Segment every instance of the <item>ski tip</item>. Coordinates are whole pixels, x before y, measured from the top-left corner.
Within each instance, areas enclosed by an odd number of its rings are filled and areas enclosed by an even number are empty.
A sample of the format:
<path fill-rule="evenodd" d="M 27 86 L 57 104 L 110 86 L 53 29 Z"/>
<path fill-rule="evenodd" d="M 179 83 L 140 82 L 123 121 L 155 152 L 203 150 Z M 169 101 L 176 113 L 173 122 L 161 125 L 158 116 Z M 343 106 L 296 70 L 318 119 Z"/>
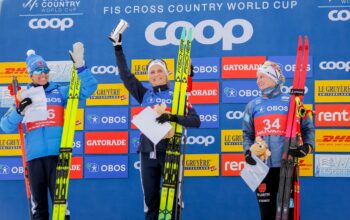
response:
<path fill-rule="evenodd" d="M 190 41 L 192 41 L 192 28 L 189 28 L 188 35 L 187 39 Z"/>
<path fill-rule="evenodd" d="M 187 28 L 183 27 L 181 35 L 181 39 L 184 39 L 186 35 L 186 29 Z"/>

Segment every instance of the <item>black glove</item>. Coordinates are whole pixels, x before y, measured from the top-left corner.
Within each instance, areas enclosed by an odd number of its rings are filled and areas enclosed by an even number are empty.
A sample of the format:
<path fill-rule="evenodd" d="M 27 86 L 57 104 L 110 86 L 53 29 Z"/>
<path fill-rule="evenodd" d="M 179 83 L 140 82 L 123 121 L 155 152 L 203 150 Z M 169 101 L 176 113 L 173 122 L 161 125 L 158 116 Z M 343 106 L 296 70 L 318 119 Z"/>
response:
<path fill-rule="evenodd" d="M 304 157 L 311 151 L 312 147 L 310 144 L 305 143 L 305 144 L 298 146 L 290 146 L 289 150 L 289 154 L 294 157 L 301 158 L 299 157 Z"/>
<path fill-rule="evenodd" d="M 20 103 L 16 110 L 18 110 L 16 111 L 20 114 L 22 114 L 22 113 L 26 107 L 30 105 L 31 103 L 32 105 L 32 100 L 28 97 L 24 99 L 20 102 Z"/>
<path fill-rule="evenodd" d="M 178 119 L 176 115 L 174 115 L 167 113 L 163 113 L 163 114 L 156 118 L 156 121 L 161 124 L 163 124 L 163 123 L 171 121 L 172 122 L 178 122 Z"/>
<path fill-rule="evenodd" d="M 245 158 L 246 162 L 250 165 L 256 165 L 256 162 L 252 156 L 252 154 L 250 150 L 247 150 L 245 153 Z"/>
<path fill-rule="evenodd" d="M 193 77 L 194 75 L 194 67 L 191 63 L 190 72 L 190 77 Z"/>

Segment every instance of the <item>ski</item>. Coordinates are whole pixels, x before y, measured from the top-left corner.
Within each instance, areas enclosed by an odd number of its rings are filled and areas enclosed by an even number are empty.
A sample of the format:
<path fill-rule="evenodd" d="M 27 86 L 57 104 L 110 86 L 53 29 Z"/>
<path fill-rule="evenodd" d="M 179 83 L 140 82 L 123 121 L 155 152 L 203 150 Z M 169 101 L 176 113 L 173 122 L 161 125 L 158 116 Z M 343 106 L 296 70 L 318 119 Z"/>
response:
<path fill-rule="evenodd" d="M 181 143 L 183 128 L 180 124 L 172 122 L 172 125 L 175 129 L 175 135 L 170 139 L 166 152 L 164 175 L 161 192 L 161 197 L 158 220 L 167 220 L 172 218 L 172 214 L 174 203 L 176 203 L 176 193 L 179 174 L 181 151 Z M 178 54 L 176 70 L 175 81 L 172 105 L 172 114 L 180 115 L 184 115 L 185 113 L 187 84 L 190 61 L 190 57 L 192 37 L 192 29 L 189 29 L 186 39 L 186 30 L 184 27 L 181 34 L 180 44 Z"/>
<path fill-rule="evenodd" d="M 70 172 L 70 168 L 72 155 L 72 147 L 74 139 L 75 129 L 75 124 L 78 107 L 80 87 L 80 80 L 78 77 L 76 69 L 73 64 L 68 97 L 68 99 L 64 115 L 64 123 L 61 141 L 59 158 L 56 171 L 56 182 L 55 191 L 52 220 L 64 220 L 66 212 L 67 205 L 68 191 Z"/>
<path fill-rule="evenodd" d="M 24 178 L 26 190 L 26 195 L 28 202 L 28 206 L 30 218 L 31 219 L 33 218 L 31 206 L 31 194 L 30 189 L 28 176 L 28 172 L 26 160 L 26 157 L 24 141 L 24 135 L 22 122 L 21 121 L 18 125 L 18 130 L 20 138 L 21 151 L 22 155 L 22 160 L 24 172 Z M 18 84 L 18 81 L 16 76 L 13 76 L 12 82 L 13 83 L 8 86 L 9 92 L 10 90 L 10 95 L 14 96 L 15 104 L 17 108 L 19 105 L 19 101 L 16 96 L 20 88 Z"/>
<path fill-rule="evenodd" d="M 277 199 L 277 203 L 276 220 L 289 220 L 289 209 L 294 207 L 293 218 L 295 220 L 299 220 L 300 216 L 299 208 L 300 207 L 299 190 L 299 174 L 298 159 L 288 154 L 289 148 L 290 146 L 301 145 L 302 141 L 300 130 L 300 119 L 301 117 L 300 110 L 303 105 L 302 103 L 303 99 L 308 59 L 309 45 L 307 35 L 304 39 L 304 46 L 300 35 L 298 41 L 298 46 L 296 60 L 296 65 L 294 75 L 293 86 L 291 91 L 291 95 L 286 127 L 285 142 L 284 142 L 280 172 L 280 178 Z M 294 200 L 291 196 L 291 191 L 294 190 Z M 292 189 L 292 182 L 294 178 L 294 187 L 296 188 Z M 297 202 L 297 206 L 295 206 L 295 199 Z"/>

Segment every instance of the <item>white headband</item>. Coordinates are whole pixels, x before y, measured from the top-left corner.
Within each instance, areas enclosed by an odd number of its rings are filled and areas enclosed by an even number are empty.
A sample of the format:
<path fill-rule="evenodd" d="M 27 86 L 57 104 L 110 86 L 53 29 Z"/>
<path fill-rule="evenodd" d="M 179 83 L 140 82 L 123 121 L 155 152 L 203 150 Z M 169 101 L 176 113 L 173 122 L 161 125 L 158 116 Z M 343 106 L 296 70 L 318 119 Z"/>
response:
<path fill-rule="evenodd" d="M 155 65 L 158 65 L 162 67 L 160 68 L 163 68 L 165 74 L 167 75 L 169 74 L 169 70 L 168 72 L 166 64 L 163 60 L 159 59 L 154 59 L 156 60 L 152 60 L 148 65 L 147 69 L 147 73 L 149 78 L 151 68 Z"/>
<path fill-rule="evenodd" d="M 277 68 L 272 66 L 274 65 L 272 62 L 265 62 L 263 65 L 258 68 L 258 72 L 262 73 L 266 75 L 277 83 L 281 80 L 281 72 L 276 69 Z M 278 64 L 274 64 L 276 65 Z"/>

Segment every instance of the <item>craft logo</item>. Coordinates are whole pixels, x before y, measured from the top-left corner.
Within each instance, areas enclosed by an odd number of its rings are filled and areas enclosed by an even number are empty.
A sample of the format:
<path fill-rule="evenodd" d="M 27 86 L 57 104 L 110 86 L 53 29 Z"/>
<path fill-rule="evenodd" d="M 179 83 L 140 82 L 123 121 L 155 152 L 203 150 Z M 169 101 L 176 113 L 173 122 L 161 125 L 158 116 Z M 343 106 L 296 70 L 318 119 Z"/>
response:
<path fill-rule="evenodd" d="M 192 104 L 217 104 L 219 101 L 219 82 L 193 82 L 192 87 L 190 98 L 189 98 Z"/>
<path fill-rule="evenodd" d="M 201 124 L 201 128 L 219 128 L 219 106 L 215 105 L 202 105 L 200 106 L 195 106 L 195 108 L 200 118 Z"/>
<path fill-rule="evenodd" d="M 71 76 L 73 64 L 72 61 L 47 61 L 47 64 L 50 70 L 49 74 L 50 78 L 50 81 L 57 82 L 69 82 Z"/>
<path fill-rule="evenodd" d="M 340 105 L 334 104 L 316 104 L 315 107 L 316 116 L 315 119 L 315 125 L 319 127 L 337 127 L 350 126 L 350 104 L 344 104 Z"/>
<path fill-rule="evenodd" d="M 70 171 L 70 178 L 73 179 L 82 179 L 83 177 L 83 157 L 72 157 Z"/>
<path fill-rule="evenodd" d="M 272 61 L 278 64 L 280 67 L 286 79 L 287 78 L 294 78 L 294 74 L 296 65 L 295 64 L 296 60 L 296 56 L 268 56 L 268 60 Z M 313 73 L 313 57 L 309 55 L 308 59 L 308 63 L 306 71 L 306 77 L 308 78 L 312 77 Z"/>
<path fill-rule="evenodd" d="M 222 57 L 222 78 L 256 78 L 256 73 L 259 67 L 263 64 L 267 57 L 263 56 L 250 56 L 252 57 L 246 56 L 248 57 Z"/>
<path fill-rule="evenodd" d="M 220 68 L 220 58 L 218 57 L 208 57 L 204 58 L 193 58 L 191 59 L 193 67 L 193 71 L 195 75 L 195 79 L 217 79 L 219 78 Z"/>
<path fill-rule="evenodd" d="M 84 110 L 83 108 L 79 108 L 77 112 L 76 122 L 76 126 L 75 130 L 81 131 L 82 129 L 83 131 L 84 125 Z"/>
<path fill-rule="evenodd" d="M 221 175 L 224 176 L 240 176 L 240 173 L 244 167 L 246 162 L 245 163 L 245 158 L 243 154 L 222 154 L 221 157 Z"/>
<path fill-rule="evenodd" d="M 184 171 L 185 176 L 218 176 L 219 174 L 219 155 L 217 154 L 187 154 L 185 158 L 185 162 Z"/>
<path fill-rule="evenodd" d="M 148 76 L 147 69 L 148 65 L 151 60 L 152 59 L 132 59 L 131 62 L 131 71 L 135 76 L 138 80 L 143 81 L 148 81 Z M 169 59 L 161 59 L 166 62 L 167 67 L 169 71 L 168 79 L 171 80 L 173 80 L 174 79 L 175 71 L 174 72 L 175 68 L 174 59 L 173 59 L 167 58 Z"/>
<path fill-rule="evenodd" d="M 299 159 L 300 176 L 313 176 L 313 154 L 308 154 L 307 156 Z"/>
<path fill-rule="evenodd" d="M 24 178 L 24 171 L 21 157 L 0 157 L 0 180 L 23 180 Z"/>
<path fill-rule="evenodd" d="M 221 130 L 221 151 L 224 152 L 242 152 L 243 150 L 243 135 L 242 130 Z"/>
<path fill-rule="evenodd" d="M 128 108 L 126 107 L 95 107 L 93 108 L 86 108 L 85 111 L 85 129 L 88 130 L 108 130 L 123 129 L 127 129 L 128 127 Z"/>
<path fill-rule="evenodd" d="M 350 80 L 316 80 L 315 83 L 315 102 L 334 102 L 336 99 L 336 102 L 349 102 L 350 92 Z"/>
<path fill-rule="evenodd" d="M 317 152 L 350 152 L 350 130 L 342 129 L 336 129 L 332 130 L 316 129 L 315 132 L 316 137 L 315 138 L 315 145 L 316 143 L 315 150 Z"/>
<path fill-rule="evenodd" d="M 315 155 L 315 176 L 318 177 L 350 177 L 350 155 L 344 155 L 324 154 L 319 154 Z"/>
<path fill-rule="evenodd" d="M 20 156 L 22 155 L 21 151 L 20 138 L 19 134 L 0 134 L 0 156 Z"/>
<path fill-rule="evenodd" d="M 84 178 L 90 179 L 91 178 L 128 178 L 128 157 L 126 156 L 86 156 L 84 159 Z"/>
<path fill-rule="evenodd" d="M 128 105 L 129 103 L 129 94 L 127 90 L 123 84 L 98 84 L 98 88 L 92 96 L 86 100 L 86 104 L 87 106 L 96 105 Z"/>
<path fill-rule="evenodd" d="M 13 76 L 16 76 L 18 81 L 18 83 L 29 83 L 32 81 L 31 80 L 27 71 L 25 62 L 0 62 L 0 82 L 6 84 L 8 84 L 12 83 Z"/>
<path fill-rule="evenodd" d="M 225 103 L 246 103 L 255 98 L 261 96 L 261 93 L 255 81 L 224 81 L 222 84 L 222 102 Z"/>
<path fill-rule="evenodd" d="M 126 132 L 86 132 L 85 135 L 85 154 L 124 154 L 128 153 L 128 132 L 124 131 Z"/>

